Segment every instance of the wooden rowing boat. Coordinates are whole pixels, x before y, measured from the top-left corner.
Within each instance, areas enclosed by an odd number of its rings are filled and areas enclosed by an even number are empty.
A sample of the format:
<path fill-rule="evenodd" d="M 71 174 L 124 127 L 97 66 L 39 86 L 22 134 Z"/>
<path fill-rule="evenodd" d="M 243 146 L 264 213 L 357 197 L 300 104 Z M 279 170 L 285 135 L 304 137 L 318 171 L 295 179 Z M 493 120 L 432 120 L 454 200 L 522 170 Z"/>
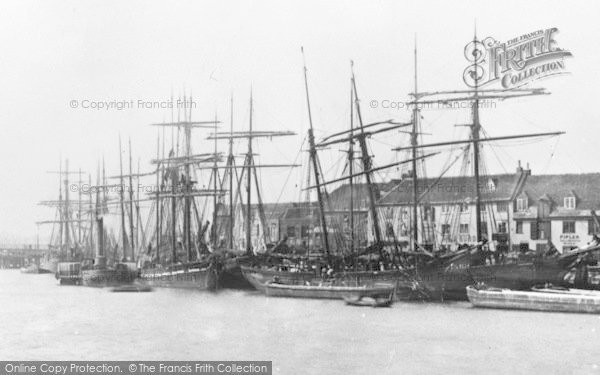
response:
<path fill-rule="evenodd" d="M 554 291 L 550 292 L 541 290 L 533 291 L 517 291 L 508 289 L 504 289 L 470 286 L 466 288 L 469 301 L 476 307 L 504 309 L 532 310 L 545 311 L 583 313 L 600 313 L 600 295 L 592 295 L 574 292 L 558 292 Z"/>
<path fill-rule="evenodd" d="M 347 305 L 365 307 L 390 307 L 393 302 L 393 294 L 386 296 L 373 296 L 375 297 L 367 296 L 362 296 L 358 295 L 354 296 L 347 296 L 343 297 L 343 298 Z"/>
<path fill-rule="evenodd" d="M 265 283 L 265 291 L 268 296 L 279 297 L 307 298 L 326 299 L 342 299 L 349 296 L 367 296 L 394 295 L 395 285 L 385 284 L 361 285 L 352 286 L 344 285 L 337 285 L 330 283 L 309 283 L 305 285 L 299 285 L 285 284 L 273 281 Z"/>

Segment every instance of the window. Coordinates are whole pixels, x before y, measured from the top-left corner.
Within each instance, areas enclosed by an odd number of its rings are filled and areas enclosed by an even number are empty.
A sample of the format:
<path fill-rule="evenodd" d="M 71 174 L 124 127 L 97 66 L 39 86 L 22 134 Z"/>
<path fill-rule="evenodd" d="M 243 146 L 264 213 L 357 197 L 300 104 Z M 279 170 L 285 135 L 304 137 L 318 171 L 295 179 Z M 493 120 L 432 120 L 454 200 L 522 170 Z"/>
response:
<path fill-rule="evenodd" d="M 469 232 L 469 225 L 467 224 L 460 224 L 459 231 L 459 233 L 464 234 L 468 234 Z"/>
<path fill-rule="evenodd" d="M 539 226 L 537 222 L 531 222 L 530 225 L 530 237 L 532 240 L 536 240 L 540 239 Z M 543 240 L 543 236 L 542 234 L 542 238 Z"/>
<path fill-rule="evenodd" d="M 573 221 L 563 221 L 563 233 L 575 233 L 575 222 Z"/>
<path fill-rule="evenodd" d="M 589 220 L 588 223 L 588 235 L 592 235 L 595 234 L 600 231 L 598 227 L 595 223 L 594 220 Z"/>
<path fill-rule="evenodd" d="M 469 205 L 465 203 L 462 203 L 460 206 L 461 213 L 462 212 L 468 212 L 469 210 Z"/>
<path fill-rule="evenodd" d="M 444 236 L 448 236 L 450 233 L 450 224 L 442 224 L 442 235 Z"/>
<path fill-rule="evenodd" d="M 565 197 L 564 200 L 564 207 L 568 209 L 575 209 L 576 204 L 574 195 L 570 197 Z"/>
<path fill-rule="evenodd" d="M 488 231 L 487 222 L 483 221 L 480 224 L 480 228 L 482 236 L 483 235 L 487 235 L 488 233 Z"/>
<path fill-rule="evenodd" d="M 519 234 L 523 234 L 523 222 L 521 221 L 517 221 L 516 224 L 516 233 Z"/>
<path fill-rule="evenodd" d="M 500 212 L 507 212 L 508 210 L 508 204 L 506 203 L 497 203 L 497 211 Z"/>
<path fill-rule="evenodd" d="M 302 225 L 301 228 L 301 237 L 304 238 L 305 238 L 309 237 L 309 227 L 306 225 Z"/>
<path fill-rule="evenodd" d="M 483 213 L 481 214 L 486 213 L 487 208 L 485 207 L 488 207 L 484 204 L 481 204 L 480 207 L 480 212 Z"/>
<path fill-rule="evenodd" d="M 449 211 L 450 210 L 448 205 L 442 205 L 441 210 L 442 213 L 448 213 Z"/>
<path fill-rule="evenodd" d="M 287 229 L 287 236 L 290 237 L 296 237 L 296 227 L 294 226 L 288 226 Z"/>
<path fill-rule="evenodd" d="M 522 212 L 527 210 L 527 199 L 525 198 L 518 198 L 517 201 L 517 211 Z"/>
<path fill-rule="evenodd" d="M 506 222 L 498 222 L 497 225 L 497 232 L 500 233 L 506 233 L 507 231 L 507 227 Z"/>

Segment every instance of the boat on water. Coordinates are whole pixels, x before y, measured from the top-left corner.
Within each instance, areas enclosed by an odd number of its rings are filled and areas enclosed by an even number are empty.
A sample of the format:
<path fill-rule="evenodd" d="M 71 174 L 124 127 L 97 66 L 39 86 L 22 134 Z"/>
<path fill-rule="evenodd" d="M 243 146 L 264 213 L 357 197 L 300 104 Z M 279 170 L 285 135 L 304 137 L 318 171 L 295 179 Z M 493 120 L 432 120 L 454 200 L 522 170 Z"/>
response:
<path fill-rule="evenodd" d="M 274 297 L 309 298 L 318 299 L 344 299 L 344 297 L 358 296 L 367 296 L 394 295 L 395 285 L 384 284 L 362 285 L 350 285 L 342 283 L 324 282 L 317 283 L 315 282 L 310 282 L 306 284 L 285 284 L 275 281 L 270 281 L 265 284 L 265 292 L 267 296 Z"/>
<path fill-rule="evenodd" d="M 363 295 L 348 296 L 342 297 L 347 305 L 363 307 L 389 307 L 392 305 L 394 298 L 393 293 L 391 293 L 387 296 L 361 296 Z"/>
<path fill-rule="evenodd" d="M 80 285 L 82 281 L 82 266 L 80 262 L 60 262 L 57 267 L 57 271 L 54 277 L 59 280 L 60 285 Z"/>
<path fill-rule="evenodd" d="M 466 289 L 469 300 L 473 306 L 485 308 L 529 310 L 556 312 L 587 313 L 600 313 L 600 295 L 570 290 L 559 292 L 555 290 L 548 291 L 543 288 L 532 291 L 515 291 L 515 290 L 476 286 L 468 286 Z"/>
<path fill-rule="evenodd" d="M 111 289 L 112 292 L 123 293 L 131 292 L 134 293 L 145 292 L 149 292 L 153 291 L 153 288 L 149 286 L 140 284 L 138 283 L 132 283 L 134 284 L 116 286 Z"/>
<path fill-rule="evenodd" d="M 49 255 L 41 259 L 39 267 L 39 273 L 49 273 L 54 274 L 56 273 L 58 268 L 58 264 L 61 260 L 61 257 Z"/>
<path fill-rule="evenodd" d="M 600 273 L 598 267 L 589 264 L 596 264 L 595 260 L 588 260 L 589 254 L 600 250 L 600 240 L 596 236 L 589 245 L 560 254 L 554 254 L 550 256 L 545 254 L 530 256 L 525 259 L 516 259 L 508 260 L 498 264 L 489 264 L 470 267 L 469 272 L 476 283 L 484 283 L 491 287 L 520 290 L 528 290 L 537 285 L 551 284 L 566 287 L 576 286 L 585 289 L 600 289 Z"/>
<path fill-rule="evenodd" d="M 40 268 L 39 265 L 35 264 L 31 264 L 27 266 L 20 269 L 21 273 L 30 274 L 38 274 L 43 273 Z"/>

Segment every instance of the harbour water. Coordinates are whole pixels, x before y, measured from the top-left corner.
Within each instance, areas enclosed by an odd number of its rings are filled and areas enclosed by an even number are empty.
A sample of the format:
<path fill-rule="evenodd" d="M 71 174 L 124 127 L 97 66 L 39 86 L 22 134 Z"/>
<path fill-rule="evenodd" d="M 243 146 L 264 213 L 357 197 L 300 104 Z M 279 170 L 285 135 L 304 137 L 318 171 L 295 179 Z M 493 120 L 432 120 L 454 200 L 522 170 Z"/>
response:
<path fill-rule="evenodd" d="M 52 275 L 31 275 L 3 269 L 0 273 L 0 357 L 4 360 L 271 360 L 274 374 L 389 374 L 412 373 L 600 373 L 600 316 L 593 315 L 474 309 L 467 303 L 397 303 L 390 308 L 376 309 L 344 306 L 343 301 L 303 300 L 268 298 L 255 292 L 223 291 L 217 293 L 164 289 L 157 289 L 151 293 L 111 293 L 109 289 L 59 286 Z"/>

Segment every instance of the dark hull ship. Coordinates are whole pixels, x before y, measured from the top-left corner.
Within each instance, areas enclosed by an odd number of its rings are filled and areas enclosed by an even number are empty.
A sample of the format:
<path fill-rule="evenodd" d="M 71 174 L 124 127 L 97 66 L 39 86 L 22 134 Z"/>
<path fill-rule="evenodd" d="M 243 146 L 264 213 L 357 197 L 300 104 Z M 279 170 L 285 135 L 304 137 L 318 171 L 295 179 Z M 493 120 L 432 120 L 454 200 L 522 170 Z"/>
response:
<path fill-rule="evenodd" d="M 217 189 L 198 189 L 194 187 L 195 183 L 191 167 L 202 168 L 202 164 L 217 162 L 221 158 L 221 154 L 192 154 L 191 144 L 192 130 L 199 128 L 215 128 L 219 121 L 191 121 L 191 105 L 189 111 L 185 108 L 183 121 L 153 124 L 162 127 L 183 130 L 183 155 L 176 155 L 173 148 L 167 157 L 160 157 L 160 138 L 157 144 L 157 159 L 151 162 L 156 165 L 156 183 L 160 190 L 150 193 L 156 215 L 154 234 L 154 251 L 150 247 L 141 261 L 139 278 L 144 284 L 155 287 L 180 288 L 214 291 L 220 288 L 223 269 L 223 258 L 215 254 L 211 254 L 204 238 L 208 223 L 203 224 L 195 198 L 222 195 Z M 178 231 L 181 224 L 182 230 Z"/>

